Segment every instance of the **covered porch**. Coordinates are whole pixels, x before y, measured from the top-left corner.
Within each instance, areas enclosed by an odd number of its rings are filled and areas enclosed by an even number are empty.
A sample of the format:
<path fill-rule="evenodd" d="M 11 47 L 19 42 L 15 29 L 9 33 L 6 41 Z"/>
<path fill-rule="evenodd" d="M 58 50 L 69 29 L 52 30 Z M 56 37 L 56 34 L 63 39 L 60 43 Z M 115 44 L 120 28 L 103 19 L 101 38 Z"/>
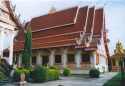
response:
<path fill-rule="evenodd" d="M 56 49 L 45 49 L 33 51 L 32 61 L 32 65 L 41 65 L 56 66 L 61 69 L 65 68 L 66 67 L 67 67 L 73 70 L 77 69 L 84 70 L 88 70 L 96 65 L 97 61 L 97 56 L 95 52 L 96 51 L 84 51 L 83 49 L 67 48 L 56 48 L 58 49 L 54 48 Z M 22 56 L 18 55 L 19 57 L 16 62 L 19 65 L 21 65 L 21 57 Z"/>

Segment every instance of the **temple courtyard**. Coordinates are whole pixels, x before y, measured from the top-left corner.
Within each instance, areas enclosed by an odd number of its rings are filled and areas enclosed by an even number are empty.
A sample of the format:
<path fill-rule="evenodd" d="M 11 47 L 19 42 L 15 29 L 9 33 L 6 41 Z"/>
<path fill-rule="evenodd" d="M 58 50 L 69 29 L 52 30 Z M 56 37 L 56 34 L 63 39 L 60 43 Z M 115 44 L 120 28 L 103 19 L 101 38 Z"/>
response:
<path fill-rule="evenodd" d="M 51 81 L 43 83 L 31 83 L 33 84 L 29 83 L 24 86 L 103 86 L 103 84 L 109 80 L 118 73 L 116 72 L 107 72 L 109 73 L 101 74 L 100 78 L 90 78 L 86 75 L 73 75 L 69 77 L 60 77 L 60 80 L 55 81 Z M 9 84 L 11 83 L 4 85 L 5 86 L 17 86 L 14 84 Z"/>

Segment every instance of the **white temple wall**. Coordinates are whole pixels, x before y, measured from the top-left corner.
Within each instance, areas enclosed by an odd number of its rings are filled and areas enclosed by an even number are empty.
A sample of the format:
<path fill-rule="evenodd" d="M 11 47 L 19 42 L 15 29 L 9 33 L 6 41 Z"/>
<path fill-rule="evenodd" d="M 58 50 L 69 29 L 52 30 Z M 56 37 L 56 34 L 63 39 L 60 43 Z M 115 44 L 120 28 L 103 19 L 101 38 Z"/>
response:
<path fill-rule="evenodd" d="M 106 52 L 104 44 L 104 40 L 102 36 L 99 46 L 98 44 L 98 46 L 99 60 L 99 66 L 100 66 L 103 68 L 101 69 L 107 71 L 108 69 L 107 59 Z"/>

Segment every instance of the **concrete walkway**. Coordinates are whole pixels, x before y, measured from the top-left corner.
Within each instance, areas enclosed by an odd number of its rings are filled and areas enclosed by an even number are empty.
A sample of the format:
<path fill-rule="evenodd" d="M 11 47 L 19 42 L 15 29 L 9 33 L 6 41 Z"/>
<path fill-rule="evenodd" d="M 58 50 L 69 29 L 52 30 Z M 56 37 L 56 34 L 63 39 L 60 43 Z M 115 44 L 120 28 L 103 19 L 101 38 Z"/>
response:
<path fill-rule="evenodd" d="M 43 83 L 39 84 L 41 83 L 38 84 L 34 83 L 33 84 L 29 83 L 25 86 L 103 86 L 103 84 L 117 74 L 118 73 L 111 72 L 109 73 L 102 74 L 100 78 L 89 78 L 88 76 L 76 75 L 69 77 L 61 77 L 61 80 L 53 81 L 51 81 Z M 13 85 L 4 85 L 7 86 L 15 86 Z"/>

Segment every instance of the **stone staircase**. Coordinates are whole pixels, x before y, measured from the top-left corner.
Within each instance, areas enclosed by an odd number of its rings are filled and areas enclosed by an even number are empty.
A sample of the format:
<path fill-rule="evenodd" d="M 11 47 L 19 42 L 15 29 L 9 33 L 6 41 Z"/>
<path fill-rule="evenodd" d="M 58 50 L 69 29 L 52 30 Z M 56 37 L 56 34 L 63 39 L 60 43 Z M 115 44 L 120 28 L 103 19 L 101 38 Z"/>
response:
<path fill-rule="evenodd" d="M 9 79 L 4 80 L 0 81 L 0 86 L 4 85 L 8 83 L 9 83 Z"/>
<path fill-rule="evenodd" d="M 112 72 L 119 72 L 120 71 L 120 67 L 118 66 L 112 66 Z"/>

